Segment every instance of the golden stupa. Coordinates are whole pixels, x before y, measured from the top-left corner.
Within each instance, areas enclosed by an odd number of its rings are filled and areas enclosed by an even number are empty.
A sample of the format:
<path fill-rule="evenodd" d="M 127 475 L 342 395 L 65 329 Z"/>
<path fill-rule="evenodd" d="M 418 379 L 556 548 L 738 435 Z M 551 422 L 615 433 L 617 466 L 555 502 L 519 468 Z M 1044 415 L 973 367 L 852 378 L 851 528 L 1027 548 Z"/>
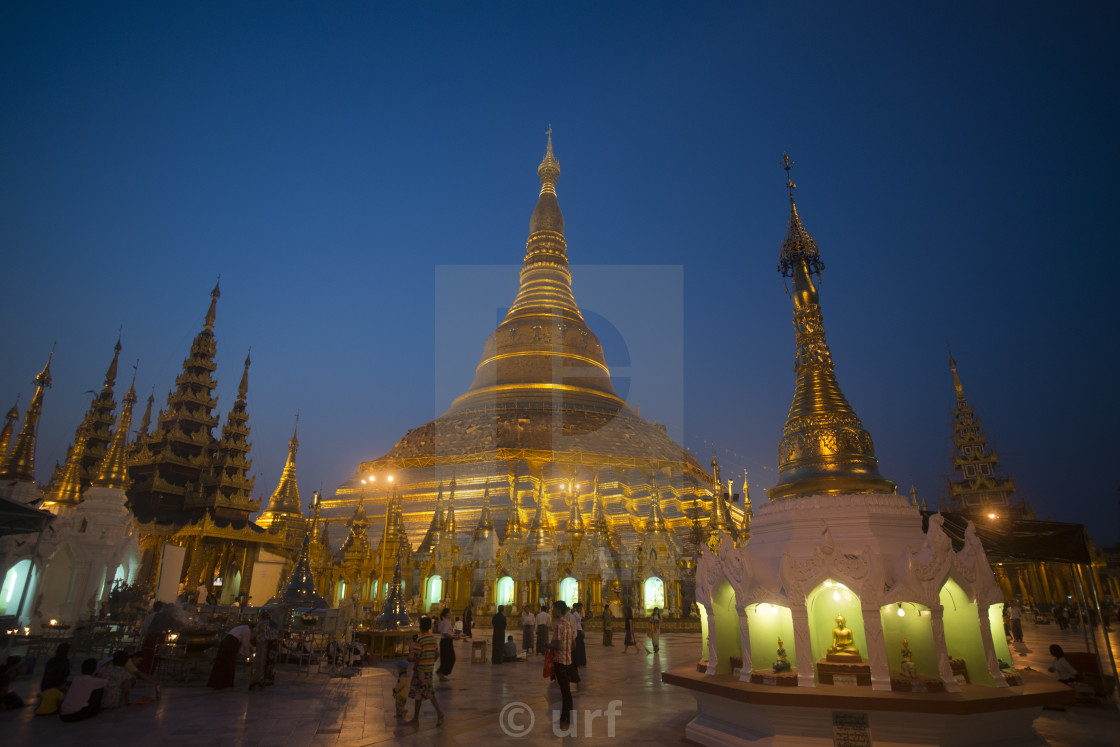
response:
<path fill-rule="evenodd" d="M 561 170 L 553 151 L 550 129 L 545 154 L 538 170 L 540 189 L 532 215 L 517 295 L 505 318 L 487 338 L 471 386 L 438 418 L 410 431 L 386 455 L 361 464 L 356 474 L 322 504 L 323 516 L 337 523 L 350 519 L 362 497 L 374 544 L 383 541 L 386 512 L 395 504 L 412 548 L 418 548 L 416 584 L 424 584 L 424 564 L 434 562 L 441 541 L 449 553 L 457 546 L 468 556 L 470 540 L 480 519 L 491 523 L 503 549 L 496 565 L 524 561 L 529 553 L 536 567 L 547 568 L 525 584 L 543 598 L 559 594 L 556 584 L 572 571 L 584 534 L 581 516 L 598 516 L 615 564 L 632 568 L 652 514 L 673 538 L 672 562 L 686 568 L 698 544 L 709 540 L 711 527 L 735 527 L 742 522 L 742 511 L 730 505 L 710 474 L 660 426 L 643 420 L 615 391 L 600 341 L 586 323 L 573 293 L 562 214 L 555 190 Z M 447 599 L 490 598 L 491 583 L 475 574 L 470 590 L 458 588 Z M 454 509 L 445 518 L 439 495 L 453 479 Z M 507 551 L 513 541 L 526 543 L 519 561 Z M 630 597 L 627 584 L 640 585 L 642 578 L 618 583 L 623 598 Z M 449 539 L 436 523 L 450 521 L 454 528 Z M 523 539 L 520 526 L 535 527 Z M 490 508 L 483 517 L 484 496 Z M 386 572 L 377 562 L 376 576 Z"/>

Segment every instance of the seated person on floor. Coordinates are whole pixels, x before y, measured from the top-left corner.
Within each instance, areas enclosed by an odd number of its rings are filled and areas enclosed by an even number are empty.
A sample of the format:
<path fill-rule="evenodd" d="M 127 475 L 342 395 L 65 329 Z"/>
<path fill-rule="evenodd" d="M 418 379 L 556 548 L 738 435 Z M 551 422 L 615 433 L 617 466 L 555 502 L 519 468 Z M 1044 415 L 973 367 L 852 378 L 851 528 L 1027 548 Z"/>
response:
<path fill-rule="evenodd" d="M 97 660 L 89 657 L 81 665 L 82 674 L 73 679 L 59 708 L 59 714 L 62 721 L 77 721 L 96 716 L 100 709 L 105 687 L 109 681 L 93 676 L 96 668 Z"/>
<path fill-rule="evenodd" d="M 1080 680 L 1080 674 L 1076 668 L 1065 658 L 1063 648 L 1057 644 L 1052 644 L 1049 648 L 1050 653 L 1055 658 L 1048 669 L 1061 683 L 1072 686 L 1076 682 Z"/>
<path fill-rule="evenodd" d="M 102 709 L 109 709 L 128 704 L 132 677 L 126 666 L 129 659 L 127 651 L 119 650 L 113 656 L 110 663 L 99 668 L 97 672 L 97 676 L 107 681 L 101 705 Z"/>
<path fill-rule="evenodd" d="M 24 706 L 23 700 L 15 693 L 10 690 L 10 686 L 13 679 L 26 671 L 26 666 L 20 656 L 13 655 L 8 657 L 0 669 L 0 711 L 15 709 Z"/>
<path fill-rule="evenodd" d="M 503 647 L 504 659 L 505 662 L 518 661 L 518 653 L 516 644 L 512 635 L 509 635 Z"/>

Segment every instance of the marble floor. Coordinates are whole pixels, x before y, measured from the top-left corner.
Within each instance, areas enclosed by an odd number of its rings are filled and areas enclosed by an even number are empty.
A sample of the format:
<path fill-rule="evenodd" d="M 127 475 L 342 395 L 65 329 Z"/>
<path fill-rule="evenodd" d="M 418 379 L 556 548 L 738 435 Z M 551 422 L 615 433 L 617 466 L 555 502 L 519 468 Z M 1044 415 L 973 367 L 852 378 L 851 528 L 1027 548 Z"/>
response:
<path fill-rule="evenodd" d="M 689 692 L 660 683 L 660 671 L 694 662 L 699 654 L 698 634 L 665 634 L 658 654 L 622 653 L 621 647 L 603 648 L 593 637 L 588 642 L 589 666 L 581 674 L 583 682 L 573 689 L 576 712 L 575 734 L 555 735 L 551 715 L 559 703 L 559 691 L 542 677 L 542 658 L 500 665 L 471 664 L 469 642 L 457 643 L 458 660 L 451 678 L 437 686 L 437 696 L 447 718 L 439 727 L 430 704 L 424 706 L 419 727 L 411 727 L 394 718 L 391 690 L 395 677 L 386 667 L 366 667 L 362 675 L 347 679 L 315 673 L 301 675 L 281 664 L 275 686 L 260 694 L 244 689 L 245 672 L 239 671 L 239 688 L 216 693 L 201 685 L 165 687 L 161 701 L 106 712 L 87 722 L 62 723 L 55 717 L 34 717 L 31 707 L 0 714 L 0 743 L 7 745 L 50 745 L 56 747 L 141 744 L 168 747 L 183 745 L 243 745 L 247 747 L 282 745 L 451 745 L 550 744 L 562 740 L 590 744 L 684 744 L 684 728 L 696 710 Z M 1054 745 L 1113 745 L 1120 730 L 1120 716 L 1113 707 L 1076 707 L 1063 711 L 1044 711 L 1034 727 Z M 1084 648 L 1072 634 L 1028 625 L 1025 645 L 1016 650 L 1016 665 L 1046 669 L 1048 644 L 1057 641 L 1071 650 Z M 38 676 L 17 680 L 16 691 L 33 703 Z M 488 630 L 477 631 L 488 641 Z"/>

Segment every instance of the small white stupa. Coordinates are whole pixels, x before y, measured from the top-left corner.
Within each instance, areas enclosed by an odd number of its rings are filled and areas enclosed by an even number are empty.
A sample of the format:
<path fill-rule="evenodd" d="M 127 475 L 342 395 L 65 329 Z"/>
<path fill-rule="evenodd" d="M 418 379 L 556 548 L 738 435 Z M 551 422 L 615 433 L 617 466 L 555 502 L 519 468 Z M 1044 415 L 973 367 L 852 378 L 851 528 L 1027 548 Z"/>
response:
<path fill-rule="evenodd" d="M 1045 702 L 1072 701 L 1072 692 L 1046 678 L 1026 682 L 1013 668 L 1002 625 L 1002 596 L 973 527 L 969 526 L 963 547 L 956 553 L 937 513 L 927 519 L 879 473 L 872 440 L 839 388 L 826 339 L 816 283 L 824 267 L 816 244 L 800 222 L 785 159 L 791 214 L 777 267 L 792 283 L 796 348 L 794 397 L 779 447 L 780 480 L 754 516 L 748 510 L 738 546 L 723 532 L 712 537 L 697 563 L 696 596 L 702 611 L 703 649 L 698 667 L 663 673 L 664 681 L 691 689 L 698 702 L 698 716 L 686 729 L 688 739 L 704 744 L 831 744 L 838 736 L 880 744 L 974 744 L 1038 742 L 1030 723 Z"/>

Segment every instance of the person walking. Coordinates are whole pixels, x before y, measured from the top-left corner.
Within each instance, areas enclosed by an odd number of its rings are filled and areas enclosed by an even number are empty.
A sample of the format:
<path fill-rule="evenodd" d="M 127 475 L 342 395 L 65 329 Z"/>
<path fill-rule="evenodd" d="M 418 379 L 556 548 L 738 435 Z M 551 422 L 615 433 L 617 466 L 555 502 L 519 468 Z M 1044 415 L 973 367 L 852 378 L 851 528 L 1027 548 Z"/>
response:
<path fill-rule="evenodd" d="M 437 714 L 437 725 L 441 725 L 445 719 L 437 701 L 432 679 L 433 672 L 439 653 L 439 638 L 431 632 L 432 626 L 432 618 L 423 615 L 419 621 L 420 633 L 410 650 L 410 657 L 413 661 L 413 673 L 409 690 L 409 697 L 415 700 L 414 716 L 409 723 L 413 725 L 419 725 L 419 714 L 423 699 L 431 700 Z"/>
<path fill-rule="evenodd" d="M 572 649 L 575 639 L 575 631 L 565 617 L 568 605 L 560 599 L 553 603 L 552 612 L 555 628 L 555 635 L 549 647 L 553 652 L 553 664 L 555 677 L 561 694 L 561 708 L 558 721 L 560 727 L 564 729 L 569 728 L 573 707 L 570 685 L 574 668 L 572 661 Z"/>
<path fill-rule="evenodd" d="M 624 649 L 623 653 L 626 653 L 629 647 L 633 646 L 637 653 L 637 647 L 634 634 L 632 608 L 628 605 L 624 607 Z"/>
<path fill-rule="evenodd" d="M 582 615 L 583 607 L 581 601 L 573 604 L 570 620 L 575 630 L 575 640 L 573 648 L 573 664 L 575 676 L 573 678 L 573 682 L 579 682 L 578 667 L 586 667 L 587 663 L 586 647 L 582 625 Z"/>
<path fill-rule="evenodd" d="M 603 646 L 613 646 L 613 632 L 611 628 L 613 617 L 611 613 L 609 604 L 604 604 L 602 617 L 603 629 Z"/>
<path fill-rule="evenodd" d="M 653 652 L 659 652 L 659 646 L 661 616 L 659 608 L 654 607 L 649 617 L 650 629 L 650 637 L 653 648 Z"/>
<path fill-rule="evenodd" d="M 463 635 L 469 639 L 473 639 L 472 635 L 473 621 L 473 615 L 471 605 L 469 602 L 465 609 L 463 617 Z"/>
<path fill-rule="evenodd" d="M 492 664 L 498 664 L 503 663 L 506 622 L 504 614 L 504 606 L 499 605 L 496 612 L 492 617 Z"/>
<path fill-rule="evenodd" d="M 552 619 L 546 606 L 542 605 L 541 610 L 536 616 L 537 629 L 536 630 L 536 653 L 544 655 L 547 649 L 549 641 L 549 624 Z"/>
<path fill-rule="evenodd" d="M 527 656 L 532 654 L 534 649 L 534 632 L 536 625 L 536 618 L 529 607 L 525 606 L 521 615 L 522 635 L 522 649 Z"/>
<path fill-rule="evenodd" d="M 448 679 L 453 669 L 456 659 L 454 647 L 454 631 L 449 608 L 444 608 L 440 614 L 439 623 L 439 655 L 440 659 L 439 676 L 441 681 Z"/>
<path fill-rule="evenodd" d="M 1018 601 L 1014 601 L 1009 610 L 1009 618 L 1012 636 L 1015 643 L 1023 643 L 1022 616 L 1022 609 Z"/>

